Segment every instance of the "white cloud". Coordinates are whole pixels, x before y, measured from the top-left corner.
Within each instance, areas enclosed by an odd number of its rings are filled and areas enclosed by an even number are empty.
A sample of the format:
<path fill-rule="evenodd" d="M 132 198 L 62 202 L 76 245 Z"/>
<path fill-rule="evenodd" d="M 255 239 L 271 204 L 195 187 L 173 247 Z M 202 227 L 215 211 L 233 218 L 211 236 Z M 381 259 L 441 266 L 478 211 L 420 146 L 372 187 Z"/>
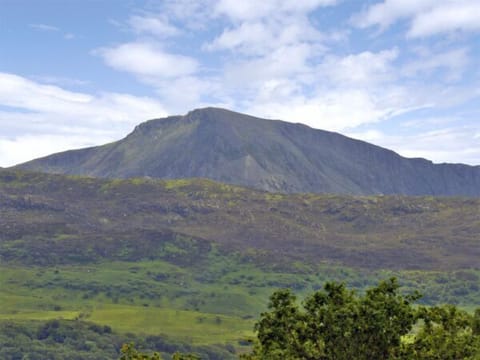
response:
<path fill-rule="evenodd" d="M 232 29 L 227 29 L 210 44 L 208 44 L 204 47 L 208 50 L 228 49 L 232 50 L 237 49 L 241 51 L 249 53 L 252 52 L 256 53 L 258 52 L 262 53 L 265 51 L 264 46 L 266 44 L 272 44 L 273 38 L 272 34 L 269 30 L 266 25 L 260 22 L 252 22 L 250 23 L 243 23 L 238 28 Z"/>
<path fill-rule="evenodd" d="M 311 12 L 321 7 L 335 4 L 336 0 L 306 0 L 294 1 L 275 0 L 257 1 L 249 0 L 245 1 L 221 0 L 216 4 L 214 13 L 218 16 L 224 15 L 234 25 L 227 28 L 211 42 L 203 46 L 209 50 L 228 50 L 248 56 L 261 56 L 267 54 L 276 48 L 304 44 L 314 45 L 318 48 L 322 47 L 320 43 L 339 35 L 326 35 L 317 30 L 312 24 L 308 17 Z"/>
<path fill-rule="evenodd" d="M 110 140 L 108 137 L 94 137 L 86 135 L 72 135 L 66 136 L 64 135 L 38 134 L 36 135 L 24 135 L 13 138 L 4 138 L 0 137 L 0 165 L 5 166 L 9 166 L 25 162 L 35 158 L 46 156 L 50 154 L 67 150 L 101 144 Z"/>
<path fill-rule="evenodd" d="M 369 7 L 363 12 L 354 16 L 353 22 L 358 26 L 363 28 L 378 25 L 383 29 L 388 27 L 400 19 L 413 16 L 418 13 L 429 9 L 434 5 L 440 2 L 437 0 L 387 0 L 374 4 Z"/>
<path fill-rule="evenodd" d="M 40 84 L 22 77 L 10 74 L 0 73 L 0 105 L 13 108 L 12 113 L 17 109 L 24 110 L 19 114 L 24 114 L 26 110 L 33 115 L 39 114 L 45 117 L 51 116 L 53 121 L 58 119 L 62 123 L 68 122 L 93 123 L 100 121 L 133 124 L 137 121 L 153 116 L 164 115 L 165 111 L 161 105 L 153 99 L 144 97 L 138 97 L 126 94 L 110 93 L 103 93 L 97 96 L 83 93 L 68 91 L 56 86 Z M 64 116 L 66 120 L 61 120 Z"/>
<path fill-rule="evenodd" d="M 436 117 L 424 117 L 420 119 L 416 118 L 404 122 L 400 125 L 406 129 L 421 129 L 425 127 L 425 126 L 438 128 L 439 126 L 443 126 L 457 122 L 458 122 L 458 118 L 451 116 L 438 116 Z"/>
<path fill-rule="evenodd" d="M 455 31 L 480 31 L 480 23 L 479 19 L 480 9 L 480 2 L 476 0 L 461 1 L 440 3 L 429 12 L 421 13 L 414 17 L 410 30 L 407 34 L 411 37 L 423 37 L 443 33 Z"/>
<path fill-rule="evenodd" d="M 151 98 L 115 93 L 103 93 L 96 95 L 68 91 L 56 86 L 42 84 L 16 75 L 5 73 L 0 73 L 0 104 L 4 109 L 0 114 L 0 123 L 2 127 L 2 133 L 0 137 L 0 166 L 12 165 L 17 161 L 22 161 L 42 155 L 52 151 L 66 150 L 73 147 L 89 146 L 93 144 L 99 144 L 122 137 L 137 124 L 148 119 L 165 116 L 166 112 L 161 104 Z M 33 142 L 32 138 L 38 139 Z"/>
<path fill-rule="evenodd" d="M 343 85 L 347 87 L 361 86 L 366 87 L 371 87 L 380 83 L 384 84 L 389 82 L 396 77 L 396 71 L 393 65 L 398 56 L 398 49 L 394 48 L 393 49 L 385 50 L 375 53 L 367 51 L 356 54 L 352 54 L 342 57 L 330 55 L 317 68 L 322 78 L 329 78 L 333 86 Z"/>
<path fill-rule="evenodd" d="M 128 22 L 130 26 L 135 32 L 140 33 L 145 33 L 154 35 L 160 38 L 166 38 L 178 35 L 182 32 L 178 28 L 173 25 L 169 23 L 168 18 L 160 16 L 148 15 L 144 16 L 134 15 L 136 16 L 131 16 Z"/>
<path fill-rule="evenodd" d="M 195 108 L 211 106 L 212 102 L 218 101 L 218 98 L 214 100 L 215 96 L 224 97 L 220 82 L 215 78 L 204 78 L 193 76 L 185 76 L 173 79 L 155 81 L 154 85 L 155 91 L 166 105 L 170 113 L 185 113 Z"/>
<path fill-rule="evenodd" d="M 406 90 L 392 84 L 397 77 L 394 63 L 400 51 L 394 48 L 375 53 L 367 51 L 341 56 L 331 54 L 326 56 L 327 48 L 324 44 L 331 40 L 331 35 L 322 33 L 310 22 L 309 13 L 323 6 L 334 5 L 337 1 L 248 1 L 242 2 L 224 0 L 217 2 L 216 11 L 230 19 L 233 25 L 225 30 L 204 48 L 211 50 L 230 50 L 233 59 L 225 65 L 221 82 L 225 92 L 230 94 L 232 99 L 242 99 L 236 102 L 236 109 L 263 116 L 307 123 L 314 127 L 335 130 L 341 130 L 367 123 L 377 122 L 387 117 L 422 105 L 408 99 Z"/>
<path fill-rule="evenodd" d="M 446 70 L 449 74 L 444 78 L 447 80 L 458 80 L 462 75 L 470 61 L 467 48 L 461 48 L 450 50 L 440 53 L 432 53 L 427 50 L 416 59 L 405 64 L 402 68 L 402 73 L 406 76 L 410 77 L 414 76 L 430 74 L 437 70 Z"/>
<path fill-rule="evenodd" d="M 307 124 L 311 127 L 334 131 L 341 131 L 367 123 L 376 122 L 380 120 L 390 112 L 390 110 L 379 107 L 375 99 L 369 96 L 367 92 L 356 90 L 345 90 L 337 92 L 328 92 L 324 94 L 319 94 L 315 97 L 307 98 L 301 96 L 282 102 L 273 101 L 269 102 L 255 102 L 248 108 L 248 112 L 254 114 L 274 119 L 279 119 Z"/>
<path fill-rule="evenodd" d="M 158 13 L 166 14 L 170 17 L 181 22 L 183 28 L 192 30 L 203 30 L 209 26 L 214 15 L 213 10 L 218 0 L 165 0 L 156 3 Z"/>
<path fill-rule="evenodd" d="M 83 104 L 92 101 L 92 97 L 86 94 L 70 92 L 54 86 L 46 85 L 40 85 L 25 78 L 7 73 L 0 73 L 0 104 L 11 107 L 24 108 L 34 111 L 52 111 L 67 110 L 69 105 L 74 104 Z M 33 95 L 28 96 L 29 92 Z"/>
<path fill-rule="evenodd" d="M 254 102 L 270 101 L 273 96 L 288 97 L 298 91 L 301 84 L 312 82 L 310 61 L 324 52 L 326 48 L 318 42 L 327 38 L 310 23 L 308 13 L 321 7 L 334 4 L 337 0 L 264 1 L 260 2 L 247 0 L 242 2 L 205 0 L 200 2 L 187 0 L 173 1 L 168 0 L 159 5 L 157 13 L 151 11 L 144 16 L 133 16 L 129 18 L 130 29 L 138 35 L 153 34 L 159 42 L 164 32 L 170 35 L 198 36 L 188 31 L 202 31 L 211 24 L 227 24 L 220 34 L 213 33 L 213 40 L 204 40 L 203 50 L 213 51 L 228 50 L 233 56 L 213 72 L 208 69 L 207 64 L 201 64 L 192 58 L 177 54 L 167 47 L 173 44 L 166 41 L 153 43 L 140 36 L 134 41 L 96 50 L 94 53 L 101 56 L 107 65 L 115 69 L 133 74 L 142 82 L 152 86 L 169 110 L 175 112 L 184 112 L 199 106 L 213 104 L 227 104 L 238 110 L 244 110 Z"/>
<path fill-rule="evenodd" d="M 316 47 L 321 48 L 318 44 L 326 38 L 311 25 L 306 18 L 288 19 L 285 18 L 280 21 L 271 20 L 248 22 L 243 22 L 237 27 L 224 30 L 222 34 L 204 47 L 208 50 L 230 50 L 245 55 L 261 56 L 281 47 L 304 44 L 308 43 L 311 44 L 317 43 Z"/>
<path fill-rule="evenodd" d="M 319 7 L 333 5 L 338 2 L 335 0 L 298 0 L 294 1 L 286 0 L 262 0 L 264 1 L 250 0 L 239 1 L 233 0 L 221 0 L 217 2 L 215 9 L 216 13 L 225 15 L 232 19 L 240 21 L 253 20 L 272 16 L 273 15 L 288 15 L 302 13 L 302 14 L 307 13 Z"/>
<path fill-rule="evenodd" d="M 311 70 L 307 64 L 307 60 L 312 54 L 312 48 L 305 44 L 299 44 L 290 46 L 280 47 L 262 57 L 251 59 L 245 59 L 227 64 L 224 75 L 226 84 L 238 88 L 250 89 L 251 88 L 258 88 L 262 83 L 289 77 L 291 78 L 290 82 L 294 84 L 299 80 L 298 76 Z"/>
<path fill-rule="evenodd" d="M 394 62 L 399 54 L 397 49 L 381 51 L 377 53 L 365 52 L 343 56 L 330 55 L 320 59 L 318 64 L 309 62 L 310 54 L 310 47 L 304 44 L 302 48 L 290 47 L 288 51 L 278 54 L 274 52 L 265 58 L 246 61 L 242 64 L 231 64 L 226 73 L 226 78 L 233 88 L 242 87 L 242 80 L 250 86 L 240 94 L 244 100 L 242 110 L 271 118 L 277 118 L 306 123 L 312 127 L 339 131 L 365 124 L 377 122 L 412 109 L 425 106 L 424 97 L 412 98 L 409 90 L 396 84 L 397 77 Z"/>
<path fill-rule="evenodd" d="M 381 29 L 385 29 L 401 19 L 406 19 L 410 20 L 410 26 L 407 35 L 410 37 L 423 37 L 456 31 L 480 31 L 480 23 L 477 16 L 480 12 L 480 2 L 476 0 L 387 0 L 372 5 L 364 11 L 353 18 L 353 23 L 359 27 L 366 28 L 371 26 L 378 25 Z"/>
<path fill-rule="evenodd" d="M 425 158 L 437 163 L 449 162 L 450 163 L 466 163 L 472 165 L 480 165 L 480 144 L 475 135 L 480 129 L 478 124 L 473 123 L 468 126 L 444 128 L 421 132 L 406 134 L 391 134 L 378 131 L 352 132 L 348 134 L 349 136 L 376 144 L 393 150 L 406 157 L 413 158 Z M 422 118 L 416 121 L 423 122 Z"/>
<path fill-rule="evenodd" d="M 111 48 L 96 49 L 94 53 L 100 55 L 104 60 L 106 64 L 117 70 L 124 71 L 132 74 L 140 81 L 154 88 L 155 93 L 159 95 L 164 105 L 168 108 L 169 112 L 180 113 L 187 112 L 193 108 L 209 104 L 204 102 L 203 97 L 211 100 L 214 94 L 218 94 L 219 85 L 217 79 L 211 76 L 204 77 L 197 73 L 201 72 L 200 64 L 193 58 L 167 52 L 160 45 L 144 42 L 130 42 Z"/>
<path fill-rule="evenodd" d="M 57 27 L 51 25 L 43 24 L 29 24 L 29 28 L 30 27 L 36 30 L 42 31 L 53 32 L 57 32 L 61 30 Z"/>
<path fill-rule="evenodd" d="M 237 109 L 261 116 L 305 123 L 313 127 L 337 131 L 345 131 L 359 126 L 386 121 L 398 115 L 429 108 L 447 108 L 458 105 L 478 96 L 478 91 L 462 86 L 447 86 L 440 84 L 422 83 L 423 76 L 413 77 L 414 73 L 438 68 L 453 67 L 463 63 L 463 50 L 454 51 L 438 58 L 436 62 L 430 63 L 424 59 L 423 65 L 412 64 L 408 70 L 413 79 L 404 82 L 404 75 L 399 64 L 399 50 L 394 48 L 377 52 L 366 51 L 342 56 L 328 55 L 315 61 L 310 61 L 309 47 L 305 45 L 305 51 L 293 50 L 281 56 L 272 57 L 275 52 L 259 59 L 247 60 L 229 65 L 225 78 L 230 87 L 237 89 L 238 94 L 233 98 L 241 98 L 243 102 L 237 102 Z"/>
<path fill-rule="evenodd" d="M 45 75 L 35 75 L 37 76 L 32 76 L 32 79 L 41 83 L 46 83 L 61 86 L 84 86 L 90 84 L 90 81 L 72 78 L 59 76 Z"/>
<path fill-rule="evenodd" d="M 151 77 L 167 79 L 172 78 L 190 75 L 197 71 L 198 65 L 195 59 L 185 56 L 169 53 L 163 50 L 160 45 L 144 42 L 132 42 L 125 43 L 115 47 L 98 49 L 93 53 L 100 55 L 108 65 L 118 70 L 127 72 L 144 77 Z"/>
<path fill-rule="evenodd" d="M 42 32 L 59 33 L 63 30 L 55 26 L 49 25 L 47 24 L 37 23 L 35 24 L 29 24 L 29 27 L 37 31 Z M 71 40 L 75 38 L 76 36 L 72 33 L 66 32 L 68 33 L 63 33 L 63 38 L 66 40 Z"/>

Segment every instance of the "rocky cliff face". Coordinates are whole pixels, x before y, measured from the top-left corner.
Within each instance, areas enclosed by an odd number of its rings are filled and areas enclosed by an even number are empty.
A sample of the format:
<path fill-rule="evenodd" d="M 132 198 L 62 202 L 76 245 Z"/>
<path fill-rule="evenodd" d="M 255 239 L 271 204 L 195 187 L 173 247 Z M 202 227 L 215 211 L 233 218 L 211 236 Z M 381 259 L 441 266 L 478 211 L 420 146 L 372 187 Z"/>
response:
<path fill-rule="evenodd" d="M 52 173 L 73 174 L 112 178 L 149 177 L 168 179 L 202 177 L 228 183 L 248 186 L 269 191 L 359 194 L 451 195 L 480 196 L 480 168 L 459 164 L 435 164 L 424 159 L 406 159 L 389 150 L 335 133 L 310 128 L 304 125 L 261 119 L 217 108 L 207 108 L 193 111 L 184 116 L 176 116 L 148 121 L 136 127 L 132 133 L 122 140 L 102 146 L 60 153 L 21 164 L 18 168 Z"/>

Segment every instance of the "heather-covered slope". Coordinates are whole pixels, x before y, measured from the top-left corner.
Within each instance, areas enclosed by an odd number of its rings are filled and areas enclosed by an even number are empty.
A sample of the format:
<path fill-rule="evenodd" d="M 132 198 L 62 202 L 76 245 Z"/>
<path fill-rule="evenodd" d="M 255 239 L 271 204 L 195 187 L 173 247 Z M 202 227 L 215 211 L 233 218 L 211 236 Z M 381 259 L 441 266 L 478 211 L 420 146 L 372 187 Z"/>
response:
<path fill-rule="evenodd" d="M 214 247 L 228 253 L 237 252 L 253 261 L 279 267 L 297 261 L 308 265 L 324 261 L 355 267 L 399 269 L 456 269 L 477 267 L 480 256 L 480 200 L 453 198 L 383 196 L 377 197 L 361 197 L 303 194 L 284 195 L 258 191 L 201 180 L 181 180 L 163 181 L 143 179 L 123 180 L 110 180 L 17 172 L 5 170 L 0 172 L 0 260 L 42 264 L 89 262 L 105 259 L 115 260 L 168 259 L 180 265 L 204 261 Z"/>
<path fill-rule="evenodd" d="M 217 108 L 207 108 L 193 111 L 184 116 L 176 116 L 149 121 L 138 126 L 132 133 L 122 140 L 102 146 L 56 154 L 19 165 L 19 169 L 56 173 L 85 175 L 112 178 L 148 177 L 168 179 L 199 177 L 271 191 L 353 194 L 360 195 L 379 194 L 480 196 L 480 168 L 459 164 L 435 164 L 423 159 L 406 159 L 391 151 L 335 133 L 310 128 L 304 125 L 261 119 Z"/>

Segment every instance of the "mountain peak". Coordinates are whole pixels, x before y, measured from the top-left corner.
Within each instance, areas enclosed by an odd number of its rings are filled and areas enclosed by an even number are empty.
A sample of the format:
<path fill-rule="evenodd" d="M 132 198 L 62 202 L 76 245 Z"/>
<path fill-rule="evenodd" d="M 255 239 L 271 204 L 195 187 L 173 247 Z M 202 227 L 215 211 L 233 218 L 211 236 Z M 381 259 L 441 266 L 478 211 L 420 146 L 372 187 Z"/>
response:
<path fill-rule="evenodd" d="M 266 121 L 268 120 L 259 118 L 249 115 L 237 112 L 223 108 L 215 107 L 207 107 L 195 109 L 187 113 L 184 118 L 189 120 L 214 121 L 228 122 L 249 121 L 253 120 L 259 122 Z"/>
<path fill-rule="evenodd" d="M 134 132 L 122 140 L 102 146 L 57 154 L 20 165 L 22 169 L 113 178 L 148 177 L 169 179 L 199 177 L 271 191 L 359 194 L 453 195 L 480 196 L 480 168 L 463 165 L 437 165 L 422 159 L 406 159 L 389 150 L 335 133 L 313 129 L 303 125 L 262 119 L 221 108 L 209 107 L 193 110 L 182 116 L 172 116 L 148 121 L 137 126 Z"/>
<path fill-rule="evenodd" d="M 194 109 L 188 112 L 185 116 L 187 117 L 198 116 L 202 117 L 203 116 L 230 116 L 234 114 L 236 115 L 240 115 L 242 116 L 243 114 L 230 110 L 224 108 L 216 107 L 203 107 L 205 108 L 200 108 Z"/>
<path fill-rule="evenodd" d="M 145 133 L 165 124 L 176 122 L 186 122 L 184 123 L 200 121 L 202 122 L 209 121 L 214 121 L 231 122 L 240 121 L 243 119 L 255 119 L 259 121 L 264 119 L 255 118 L 251 116 L 236 112 L 227 109 L 216 107 L 207 107 L 203 108 L 198 108 L 190 111 L 184 115 L 173 115 L 163 118 L 158 118 L 146 121 L 136 126 L 133 133 L 139 132 L 141 133 Z"/>

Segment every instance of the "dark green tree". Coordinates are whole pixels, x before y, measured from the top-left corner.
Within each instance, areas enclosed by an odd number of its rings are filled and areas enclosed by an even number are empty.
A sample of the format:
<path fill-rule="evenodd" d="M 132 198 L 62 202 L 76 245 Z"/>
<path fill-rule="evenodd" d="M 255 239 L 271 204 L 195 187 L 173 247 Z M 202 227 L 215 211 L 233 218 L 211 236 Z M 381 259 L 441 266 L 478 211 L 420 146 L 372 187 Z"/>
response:
<path fill-rule="evenodd" d="M 296 297 L 288 290 L 281 290 L 274 293 L 270 298 L 270 302 L 268 306 L 270 311 L 262 314 L 261 319 L 254 327 L 258 335 L 259 346 L 255 347 L 255 355 L 252 359 L 262 358 L 263 359 L 292 359 L 301 356 L 307 356 L 309 351 L 305 347 L 304 339 L 306 330 L 305 315 L 301 313 L 296 303 Z M 251 359 L 245 355 L 244 359 Z"/>
<path fill-rule="evenodd" d="M 241 358 L 252 360 L 287 360 L 291 359 L 314 360 L 342 360 L 353 359 L 360 360 L 383 359 L 425 360 L 444 359 L 480 359 L 480 309 L 472 316 L 451 306 L 428 308 L 414 306 L 414 302 L 420 298 L 420 294 L 401 295 L 397 280 L 393 278 L 366 291 L 362 296 L 347 289 L 344 284 L 327 283 L 322 291 L 318 291 L 305 300 L 302 308 L 297 305 L 295 296 L 288 290 L 279 290 L 271 296 L 267 312 L 263 313 L 255 327 L 257 338 L 252 353 Z M 417 331 L 411 331 L 415 325 Z"/>

